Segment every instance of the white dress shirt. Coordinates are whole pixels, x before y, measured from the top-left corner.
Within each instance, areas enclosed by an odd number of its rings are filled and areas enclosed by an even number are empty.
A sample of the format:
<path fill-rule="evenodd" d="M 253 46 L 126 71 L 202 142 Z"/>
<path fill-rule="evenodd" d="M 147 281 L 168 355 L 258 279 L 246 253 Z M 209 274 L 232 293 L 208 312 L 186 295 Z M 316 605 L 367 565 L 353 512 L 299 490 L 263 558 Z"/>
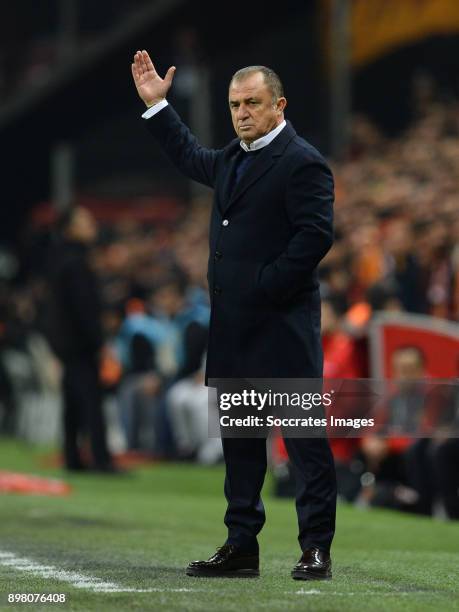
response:
<path fill-rule="evenodd" d="M 240 145 L 245 152 L 258 150 L 266 146 L 272 142 L 284 128 L 286 125 L 285 119 L 282 123 L 268 133 L 251 143 L 247 144 L 241 140 Z M 149 119 L 152 117 L 168 105 L 167 99 L 164 99 L 147 109 L 142 115 L 142 119 Z"/>
<path fill-rule="evenodd" d="M 247 144 L 241 140 L 240 145 L 245 152 L 258 150 L 266 146 L 272 142 L 284 128 L 287 125 L 285 120 L 275 128 L 263 136 L 256 140 L 251 143 Z"/>
<path fill-rule="evenodd" d="M 163 99 L 163 100 L 155 104 L 150 107 L 142 114 L 142 118 L 147 119 L 151 118 L 153 116 L 168 105 L 167 99 Z"/>

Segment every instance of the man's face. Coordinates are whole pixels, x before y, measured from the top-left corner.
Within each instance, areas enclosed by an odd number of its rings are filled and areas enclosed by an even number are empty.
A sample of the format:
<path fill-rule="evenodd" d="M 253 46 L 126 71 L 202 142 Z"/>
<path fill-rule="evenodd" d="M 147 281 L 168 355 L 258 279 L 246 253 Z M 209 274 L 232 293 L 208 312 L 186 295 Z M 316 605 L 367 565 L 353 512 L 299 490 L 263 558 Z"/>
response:
<path fill-rule="evenodd" d="M 82 207 L 78 207 L 73 216 L 71 224 L 68 230 L 68 234 L 71 238 L 84 243 L 91 243 L 95 241 L 97 237 L 97 225 L 94 217 L 90 211 Z"/>
<path fill-rule="evenodd" d="M 154 309 L 168 316 L 175 316 L 184 306 L 184 298 L 175 286 L 176 285 L 165 285 L 165 286 L 158 288 L 155 292 L 152 300 Z"/>
<path fill-rule="evenodd" d="M 406 348 L 408 349 L 398 351 L 393 354 L 392 361 L 392 366 L 394 378 L 401 381 L 421 379 L 424 375 L 424 370 L 421 358 L 415 349 Z"/>
<path fill-rule="evenodd" d="M 229 104 L 234 128 L 238 136 L 247 144 L 251 143 L 268 133 L 284 120 L 283 111 L 286 105 L 286 99 L 282 97 L 274 103 L 272 93 L 265 83 L 263 74 L 258 71 L 240 80 L 231 81 L 229 91 Z"/>
<path fill-rule="evenodd" d="M 425 373 L 422 359 L 416 350 L 408 348 L 395 352 L 392 357 L 392 365 L 393 377 L 398 383 L 399 392 L 407 392 L 416 387 L 418 381 L 424 377 Z"/>

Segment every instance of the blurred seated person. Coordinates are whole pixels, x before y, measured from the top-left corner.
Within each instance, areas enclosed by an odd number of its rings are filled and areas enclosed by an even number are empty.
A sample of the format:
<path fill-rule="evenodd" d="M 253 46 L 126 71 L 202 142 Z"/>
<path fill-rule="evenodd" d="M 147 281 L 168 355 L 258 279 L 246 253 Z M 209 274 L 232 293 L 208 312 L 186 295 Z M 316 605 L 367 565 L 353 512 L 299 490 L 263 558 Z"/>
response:
<path fill-rule="evenodd" d="M 167 340 L 167 330 L 147 313 L 141 300 L 133 299 L 128 302 L 126 309 L 127 315 L 121 327 L 116 344 L 123 369 L 123 378 L 119 388 L 118 399 L 121 425 L 125 436 L 127 450 L 146 450 L 151 451 L 153 447 L 153 412 L 156 399 L 160 392 L 162 380 L 161 372 L 158 371 L 157 356 L 158 347 L 163 346 Z"/>
<path fill-rule="evenodd" d="M 181 379 L 170 388 L 166 399 L 176 446 L 178 458 L 182 460 L 195 460 L 199 463 L 206 464 L 213 464 L 223 459 L 222 443 L 220 437 L 209 437 L 209 429 L 213 424 L 215 431 L 218 431 L 218 414 L 217 407 L 210 404 L 209 390 L 204 385 L 204 366 L 205 358 L 199 369 L 190 373 L 187 377 Z M 208 423 L 210 419 L 214 419 L 212 423 Z M 205 340 L 207 343 L 207 332 Z"/>
<path fill-rule="evenodd" d="M 208 328 L 210 316 L 210 308 L 201 302 L 192 301 L 185 273 L 179 269 L 160 282 L 154 292 L 152 302 L 153 316 L 168 329 L 168 337 L 170 341 L 171 355 L 174 366 L 168 377 L 163 382 L 164 394 L 175 383 L 193 374 L 200 368 L 207 346 Z M 164 454 L 174 457 L 177 451 L 165 394 L 156 412 L 156 434 Z"/>
<path fill-rule="evenodd" d="M 148 306 L 148 312 L 137 312 L 129 316 L 122 328 L 121 335 L 128 346 L 128 361 L 130 369 L 129 384 L 123 386 L 123 392 L 119 394 L 124 423 L 130 425 L 127 427 L 129 448 L 132 448 L 139 434 L 146 429 L 153 435 L 155 453 L 161 456 L 174 456 L 175 446 L 165 400 L 165 394 L 171 385 L 199 369 L 207 341 L 207 328 L 209 317 L 209 309 L 200 304 L 190 304 L 186 298 L 187 284 L 184 275 L 178 272 L 162 279 L 151 294 Z M 142 411 L 147 420 L 147 429 L 142 426 L 134 416 Z"/>
<path fill-rule="evenodd" d="M 449 385 L 449 381 L 432 381 L 429 390 L 429 400 L 424 421 L 426 436 L 414 442 L 407 455 L 407 465 L 413 485 L 418 493 L 419 497 L 417 507 L 422 514 L 439 514 L 451 519 L 459 520 L 459 389 L 456 380 L 452 378 Z"/>
<path fill-rule="evenodd" d="M 363 483 L 368 485 L 362 492 L 362 500 L 371 505 L 416 512 L 425 513 L 421 503 L 420 490 L 415 475 L 412 470 L 412 454 L 417 438 L 422 435 L 424 418 L 426 413 L 427 385 L 422 382 L 426 375 L 424 355 L 420 349 L 414 346 L 405 346 L 397 349 L 392 353 L 391 366 L 395 390 L 378 410 L 375 416 L 376 428 L 375 434 L 365 435 L 360 442 L 360 456 L 364 464 L 365 476 L 361 478 Z"/>

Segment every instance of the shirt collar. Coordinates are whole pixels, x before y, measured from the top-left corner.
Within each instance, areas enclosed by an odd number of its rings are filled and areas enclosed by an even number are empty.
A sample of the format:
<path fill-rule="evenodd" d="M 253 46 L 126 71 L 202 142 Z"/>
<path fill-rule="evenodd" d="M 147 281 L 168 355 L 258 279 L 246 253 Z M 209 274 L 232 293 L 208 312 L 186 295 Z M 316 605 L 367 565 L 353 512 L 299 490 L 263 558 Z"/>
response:
<path fill-rule="evenodd" d="M 241 148 L 246 152 L 258 150 L 266 146 L 272 142 L 284 128 L 287 125 L 285 120 L 275 128 L 265 135 L 258 139 L 254 141 L 248 145 L 241 140 L 240 143 Z"/>

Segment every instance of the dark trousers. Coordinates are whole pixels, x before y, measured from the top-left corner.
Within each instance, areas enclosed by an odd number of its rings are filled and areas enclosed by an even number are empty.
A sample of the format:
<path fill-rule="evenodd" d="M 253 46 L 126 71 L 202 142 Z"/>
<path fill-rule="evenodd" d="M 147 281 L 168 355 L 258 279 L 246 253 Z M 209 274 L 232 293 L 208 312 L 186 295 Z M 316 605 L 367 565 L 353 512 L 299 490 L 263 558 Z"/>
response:
<path fill-rule="evenodd" d="M 285 445 L 295 472 L 296 484 L 296 506 L 299 530 L 298 539 L 302 550 L 314 547 L 329 552 L 335 529 L 336 499 L 336 478 L 333 458 L 327 438 L 285 438 Z M 223 438 L 222 442 L 226 469 L 226 474 L 224 491 L 228 504 L 224 520 L 228 530 L 228 543 L 240 546 L 246 550 L 258 551 L 257 536 L 265 523 L 265 513 L 261 493 L 267 466 L 266 438 Z"/>
<path fill-rule="evenodd" d="M 106 439 L 105 422 L 102 409 L 102 396 L 99 381 L 98 366 L 96 358 L 89 357 L 69 361 L 64 364 L 63 388 L 64 400 L 64 455 L 66 467 L 72 469 L 77 469 L 83 466 L 80 453 L 80 439 L 84 434 L 89 437 L 91 447 L 93 467 L 100 468 L 106 467 L 110 462 L 110 456 L 107 448 Z"/>

